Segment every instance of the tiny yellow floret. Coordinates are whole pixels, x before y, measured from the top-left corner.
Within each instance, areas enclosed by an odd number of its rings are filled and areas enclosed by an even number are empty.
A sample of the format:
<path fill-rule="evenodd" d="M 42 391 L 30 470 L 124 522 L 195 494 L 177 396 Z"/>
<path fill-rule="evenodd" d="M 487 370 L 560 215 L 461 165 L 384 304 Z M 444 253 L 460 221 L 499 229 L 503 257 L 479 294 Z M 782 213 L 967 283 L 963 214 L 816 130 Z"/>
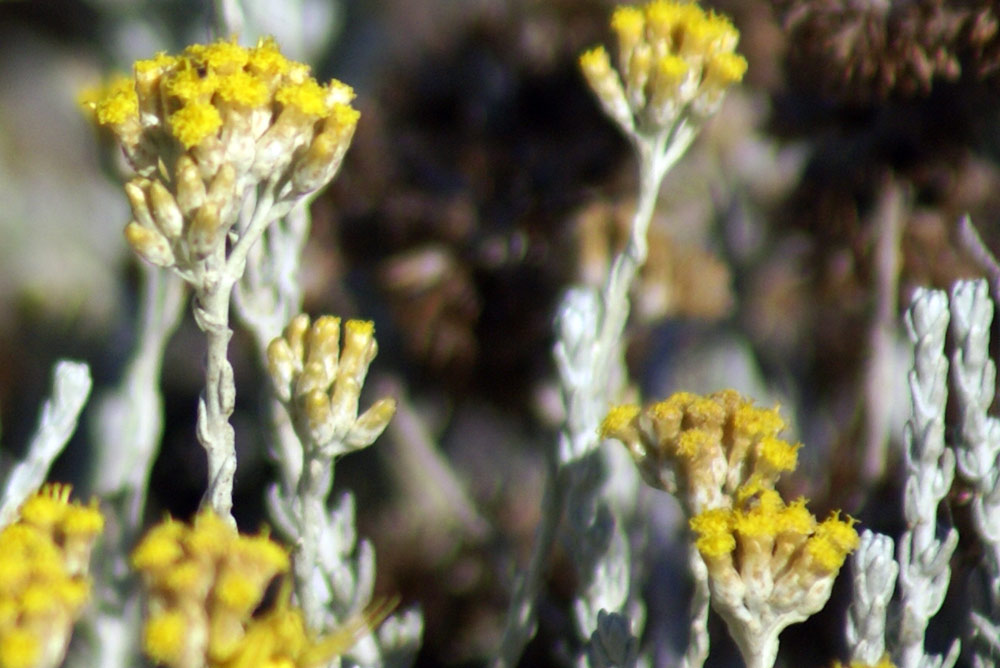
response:
<path fill-rule="evenodd" d="M 7 630 L 0 635 L 0 666 L 7 668 L 31 668 L 36 665 L 41 658 L 42 647 L 39 638 L 34 634 L 28 631 L 14 628 Z"/>
<path fill-rule="evenodd" d="M 836 513 L 816 527 L 816 531 L 806 544 L 806 551 L 820 568 L 832 573 L 837 572 L 842 565 L 847 555 L 859 545 L 859 538 L 856 531 L 853 527 L 854 519 L 840 520 Z"/>
<path fill-rule="evenodd" d="M 314 80 L 310 79 L 300 83 L 290 84 L 279 88 L 275 95 L 275 100 L 284 105 L 295 107 L 306 115 L 320 116 L 324 115 L 328 109 L 326 101 L 326 90 Z"/>
<path fill-rule="evenodd" d="M 614 11 L 610 23 L 611 27 L 616 33 L 620 42 L 632 43 L 637 42 L 640 38 L 644 29 L 645 23 L 645 19 L 642 11 L 632 6 L 617 6 Z"/>
<path fill-rule="evenodd" d="M 174 135 L 185 147 L 189 149 L 217 131 L 222 126 L 222 120 L 218 110 L 212 104 L 202 103 L 192 103 L 183 107 L 169 117 L 169 124 Z"/>
<path fill-rule="evenodd" d="M 586 75 L 599 77 L 605 75 L 611 71 L 611 67 L 609 57 L 603 46 L 597 46 L 581 54 L 579 58 L 579 64 Z"/>
<path fill-rule="evenodd" d="M 786 426 L 777 409 L 762 409 L 746 403 L 737 410 L 733 417 L 734 428 L 739 435 L 749 438 L 763 438 L 769 436 L 775 437 Z"/>
<path fill-rule="evenodd" d="M 640 413 L 641 409 L 638 405 L 630 404 L 613 406 L 600 425 L 599 432 L 601 438 L 609 438 L 619 433 L 633 422 L 636 416 Z"/>
<path fill-rule="evenodd" d="M 257 107 L 263 105 L 267 102 L 269 93 L 267 86 L 260 78 L 256 77 L 245 71 L 241 70 L 223 76 L 218 79 L 217 94 L 221 100 L 237 103 L 250 107 Z"/>
<path fill-rule="evenodd" d="M 206 102 L 215 91 L 218 82 L 215 73 L 210 71 L 206 72 L 198 70 L 191 62 L 185 60 L 185 64 L 164 81 L 164 91 L 184 102 L 199 101 Z"/>
<path fill-rule="evenodd" d="M 677 454 L 688 459 L 693 459 L 707 452 L 718 443 L 717 439 L 708 431 L 698 428 L 693 428 L 683 431 L 677 440 L 676 447 Z"/>
<path fill-rule="evenodd" d="M 685 60 L 675 55 L 669 54 L 658 59 L 656 63 L 657 73 L 664 84 L 669 84 L 678 85 L 684 78 L 690 70 L 690 64 Z"/>
<path fill-rule="evenodd" d="M 175 663 L 181 658 L 185 645 L 185 636 L 188 631 L 188 625 L 182 613 L 175 611 L 168 611 L 150 617 L 146 622 L 143 633 L 143 651 L 156 662 L 170 665 Z"/>
<path fill-rule="evenodd" d="M 374 335 L 374 321 L 369 321 L 350 319 L 345 324 L 345 330 L 347 335 L 354 336 L 362 336 L 369 337 Z"/>
<path fill-rule="evenodd" d="M 138 118 L 138 99 L 135 89 L 134 82 L 131 77 L 119 74 L 112 79 L 106 86 L 94 93 L 96 101 L 87 103 L 95 108 L 97 122 L 102 125 L 119 125 L 130 119 Z"/>
<path fill-rule="evenodd" d="M 758 457 L 764 461 L 776 471 L 793 471 L 797 466 L 797 453 L 802 444 L 792 445 L 785 441 L 772 436 L 766 436 L 761 439 L 759 446 Z"/>
<path fill-rule="evenodd" d="M 705 83 L 722 88 L 742 81 L 748 66 L 746 59 L 741 54 L 729 53 L 716 53 L 706 62 L 705 77 Z"/>

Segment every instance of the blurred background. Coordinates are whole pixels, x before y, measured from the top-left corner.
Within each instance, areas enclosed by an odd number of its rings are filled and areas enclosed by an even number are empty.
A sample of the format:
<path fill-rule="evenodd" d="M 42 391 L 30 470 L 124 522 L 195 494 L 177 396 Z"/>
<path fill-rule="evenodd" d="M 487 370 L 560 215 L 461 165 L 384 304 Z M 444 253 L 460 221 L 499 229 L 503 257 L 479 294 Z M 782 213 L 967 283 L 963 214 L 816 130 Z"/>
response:
<path fill-rule="evenodd" d="M 530 552 L 546 467 L 561 409 L 551 359 L 553 313 L 570 283 L 599 284 L 626 232 L 635 192 L 635 165 L 629 147 L 591 98 L 575 62 L 581 50 L 611 39 L 607 23 L 613 4 L 596 0 L 300 0 L 272 3 L 246 1 L 247 12 L 293 57 L 311 63 L 318 79 L 338 78 L 354 87 L 362 119 L 339 177 L 313 204 L 313 232 L 302 269 L 307 312 L 374 319 L 380 347 L 366 391 L 372 396 L 391 393 L 401 401 L 394 427 L 371 449 L 340 460 L 336 485 L 358 495 L 359 530 L 378 551 L 379 590 L 424 608 L 426 632 L 418 666 L 480 666 L 498 643 L 514 572 Z M 833 0 L 722 0 L 704 3 L 733 17 L 749 67 L 746 77 L 665 182 L 650 235 L 651 255 L 635 291 L 627 360 L 642 398 L 734 387 L 765 405 L 778 403 L 804 447 L 798 472 L 784 481 L 786 496 L 806 495 L 816 516 L 841 507 L 870 528 L 899 536 L 902 429 L 909 408 L 905 377 L 909 361 L 900 319 L 915 285 L 946 288 L 959 277 L 997 276 L 986 251 L 1000 248 L 1000 10 L 992 0 L 924 0 L 845 3 Z M 117 179 L 116 151 L 92 130 L 76 101 L 82 89 L 137 59 L 211 38 L 209 3 L 177 0 L 0 1 L 0 416 L 4 461 L 20 455 L 33 428 L 54 359 L 73 356 L 92 365 L 97 394 L 117 382 L 133 341 L 137 271 L 121 232 L 130 215 Z M 168 429 L 153 474 L 149 517 L 192 514 L 205 486 L 204 456 L 194 437 L 195 408 L 202 377 L 202 338 L 189 316 L 168 348 L 164 384 Z M 643 641 L 665 663 L 683 649 L 688 605 L 683 541 L 674 500 L 644 488 L 640 504 L 650 521 L 633 539 L 649 614 Z M 239 396 L 234 422 L 241 456 L 234 513 L 248 531 L 265 521 L 262 490 L 274 477 L 262 424 L 267 387 L 249 337 L 237 330 L 231 349 Z M 555 550 L 540 611 L 540 630 L 522 665 L 555 665 L 577 652 L 568 608 L 575 588 L 567 557 Z M 826 612 L 783 633 L 781 666 L 822 666 L 845 656 L 842 634 L 846 590 L 843 577 Z M 948 602 L 931 627 L 928 648 L 941 652 L 961 622 L 977 547 L 959 545 Z M 87 490 L 89 451 L 86 422 L 50 477 Z M 738 664 L 720 621 L 713 618 L 711 668 Z M 966 517 L 958 502 L 944 521 L 961 526 Z M 978 246 L 960 219 L 967 213 L 983 241 Z"/>

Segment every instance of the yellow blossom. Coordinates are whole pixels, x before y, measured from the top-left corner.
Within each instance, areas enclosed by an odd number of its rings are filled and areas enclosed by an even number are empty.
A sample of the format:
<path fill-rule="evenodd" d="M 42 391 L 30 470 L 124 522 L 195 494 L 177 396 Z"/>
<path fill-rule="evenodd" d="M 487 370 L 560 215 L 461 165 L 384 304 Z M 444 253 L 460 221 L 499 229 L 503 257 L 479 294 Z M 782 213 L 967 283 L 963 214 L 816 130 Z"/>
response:
<path fill-rule="evenodd" d="M 73 626 L 89 596 L 91 583 L 87 577 L 90 553 L 97 537 L 103 529 L 103 518 L 94 504 L 83 506 L 70 500 L 71 487 L 67 485 L 46 485 L 23 503 L 19 511 L 20 519 L 0 532 L 0 668 L 34 668 L 53 667 L 61 663 Z"/>
<path fill-rule="evenodd" d="M 308 66 L 284 58 L 273 39 L 261 39 L 255 47 L 244 47 L 231 40 L 192 45 L 177 55 L 158 54 L 153 58 L 135 62 L 131 78 L 118 78 L 102 89 L 88 94 L 85 100 L 98 124 L 112 131 L 138 175 L 129 182 L 133 219 L 126 227 L 126 240 L 140 256 L 156 266 L 175 267 L 185 278 L 198 274 L 200 262 L 222 244 L 241 211 L 244 197 L 261 183 L 283 188 L 274 194 L 275 206 L 289 207 L 294 201 L 328 183 L 338 171 L 360 116 L 350 105 L 354 95 L 350 87 L 336 80 L 322 85 L 313 78 Z M 193 206 L 182 202 L 190 193 L 190 163 L 195 165 L 200 188 L 210 195 Z"/>
<path fill-rule="evenodd" d="M 149 611 L 143 631 L 143 651 L 157 663 L 176 668 L 199 665 L 211 668 L 252 668 L 272 666 L 286 668 L 319 668 L 346 651 L 390 612 L 394 604 L 378 605 L 353 618 L 332 633 L 317 638 L 307 631 L 301 610 L 291 604 L 289 583 L 284 582 L 276 602 L 269 610 L 253 615 L 274 577 L 289 570 L 288 552 L 265 534 L 242 535 L 211 511 L 199 512 L 191 525 L 168 519 L 151 529 L 133 552 L 132 564 L 141 574 L 148 595 Z"/>
<path fill-rule="evenodd" d="M 642 7 L 620 6 L 612 13 L 611 26 L 618 40 L 618 72 L 612 69 L 606 52 L 600 47 L 585 52 L 580 58 L 580 66 L 606 112 L 629 134 L 657 133 L 668 130 L 684 120 L 700 122 L 716 111 L 727 88 L 741 80 L 746 70 L 746 60 L 734 51 L 740 34 L 727 18 L 711 11 L 705 12 L 695 3 L 655 0 Z"/>
<path fill-rule="evenodd" d="M 777 654 L 778 636 L 784 628 L 817 612 L 826 602 L 845 557 L 860 544 L 853 520 L 834 513 L 821 523 L 807 510 L 804 498 L 786 504 L 774 486 L 781 474 L 795 469 L 799 446 L 779 438 L 786 425 L 777 408 L 760 408 L 730 389 L 703 396 L 681 392 L 643 408 L 627 406 L 614 407 L 602 423 L 602 435 L 623 441 L 648 483 L 677 494 L 688 517 L 695 545 L 706 567 L 712 605 L 724 620 L 748 665 L 771 665 Z M 690 21 L 690 17 L 668 15 L 669 3 L 659 3 L 657 12 L 648 22 Z"/>

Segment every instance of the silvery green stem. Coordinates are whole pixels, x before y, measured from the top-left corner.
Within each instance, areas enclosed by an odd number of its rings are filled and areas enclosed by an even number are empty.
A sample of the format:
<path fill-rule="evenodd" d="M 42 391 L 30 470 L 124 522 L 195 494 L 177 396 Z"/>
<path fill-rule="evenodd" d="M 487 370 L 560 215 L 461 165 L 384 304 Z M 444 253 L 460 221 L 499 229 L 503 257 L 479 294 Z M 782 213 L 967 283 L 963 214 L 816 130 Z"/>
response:
<path fill-rule="evenodd" d="M 86 363 L 61 360 L 54 367 L 52 392 L 43 404 L 37 427 L 28 447 L 26 455 L 5 477 L 3 491 L 0 497 L 0 528 L 5 527 L 16 520 L 18 510 L 25 500 L 39 489 L 44 482 L 51 466 L 75 431 L 80 413 L 89 395 L 92 385 L 89 367 Z"/>
<path fill-rule="evenodd" d="M 988 590 L 973 597 L 973 607 L 971 611 L 974 662 L 976 666 L 994 666 L 1000 653 L 998 638 L 997 614 L 1000 610 L 1000 465 L 1000 421 L 986 414 L 994 399 L 997 368 L 989 356 L 989 340 L 994 308 L 986 281 L 957 281 L 951 292 L 952 331 L 955 347 L 952 357 L 952 379 L 960 415 L 960 431 L 955 447 L 957 469 L 960 477 L 971 488 L 973 525 L 983 547 L 983 571 L 989 583 Z"/>
<path fill-rule="evenodd" d="M 958 657 L 959 642 L 953 643 L 946 657 L 925 654 L 924 637 L 929 620 L 939 609 L 946 593 L 950 577 L 949 561 L 957 543 L 957 532 L 950 528 L 943 542 L 937 539 L 937 508 L 950 489 L 954 473 L 954 452 L 945 447 L 944 428 L 948 364 L 943 352 L 949 316 L 946 296 L 943 292 L 917 289 L 906 317 L 906 328 L 914 349 L 914 365 L 908 376 L 913 410 L 905 431 L 905 459 L 907 475 L 904 492 L 904 513 L 908 528 L 900 540 L 899 582 L 901 613 L 896 661 L 900 668 L 928 668 L 932 666 L 953 666 Z"/>
<path fill-rule="evenodd" d="M 598 611 L 621 612 L 627 600 L 629 587 L 628 544 L 623 529 L 605 500 L 601 500 L 601 471 L 605 465 L 595 454 L 600 443 L 597 433 L 600 420 L 612 402 L 618 400 L 627 381 L 623 337 L 630 308 L 629 290 L 648 253 L 647 232 L 664 174 L 681 156 L 694 137 L 694 130 L 684 119 L 668 129 L 649 134 L 629 133 L 639 158 L 639 194 L 626 248 L 615 258 L 601 293 L 578 287 L 568 290 L 557 311 L 557 341 L 554 351 L 565 410 L 564 423 L 559 433 L 557 452 L 543 500 L 542 515 L 527 570 L 516 582 L 498 654 L 492 665 L 497 668 L 514 666 L 535 629 L 534 608 L 544 566 L 569 498 L 573 499 L 577 522 L 569 522 L 569 541 L 575 546 L 570 553 L 582 559 L 576 565 L 587 594 L 575 603 L 578 630 L 586 629 L 584 639 L 596 627 Z M 597 549 L 591 530 L 605 529 L 603 549 Z"/>
<path fill-rule="evenodd" d="M 693 594 L 690 606 L 690 622 L 688 642 L 684 655 L 681 660 L 680 668 L 699 668 L 703 666 L 709 652 L 709 640 L 708 623 L 711 595 L 710 591 L 708 571 L 702 558 L 693 542 L 688 548 L 688 559 L 689 569 L 693 582 Z"/>
<path fill-rule="evenodd" d="M 236 391 L 232 367 L 228 360 L 228 345 L 232 335 L 229 325 L 230 302 L 235 284 L 244 273 L 248 255 L 269 224 L 289 209 L 286 204 L 276 204 L 274 189 L 276 184 L 269 182 L 260 186 L 250 219 L 242 219 L 230 234 L 231 248 L 227 254 L 227 242 L 220 243 L 203 261 L 189 279 L 194 292 L 193 310 L 195 321 L 205 335 L 207 344 L 205 379 L 205 387 L 199 400 L 197 424 L 197 437 L 206 451 L 208 460 L 208 487 L 202 501 L 222 517 L 231 519 L 232 496 L 236 467 L 235 436 L 229 419 L 235 408 Z"/>
<path fill-rule="evenodd" d="M 851 661 L 869 665 L 876 665 L 886 652 L 886 624 L 887 610 L 896 582 L 899 567 L 893 556 L 894 545 L 891 537 L 865 530 L 860 537 L 860 545 L 851 557 L 853 584 L 853 597 L 848 613 L 846 640 L 849 649 Z"/>
<path fill-rule="evenodd" d="M 220 268 L 211 272 L 211 278 L 195 288 L 194 312 L 196 323 L 205 335 L 207 343 L 205 385 L 199 400 L 197 422 L 197 435 L 208 456 L 208 486 L 203 501 L 223 518 L 231 518 L 232 496 L 236 466 L 235 435 L 229 419 L 235 408 L 235 386 L 232 367 L 228 360 L 228 345 L 233 332 L 229 327 L 229 297 L 235 281 Z"/>
<path fill-rule="evenodd" d="M 309 457 L 306 461 L 296 492 L 299 514 L 299 542 L 294 561 L 296 593 L 308 627 L 312 629 L 324 629 L 326 625 L 325 609 L 329 602 L 329 595 L 323 596 L 314 582 L 317 571 L 320 538 L 327 523 L 326 510 L 326 501 L 331 489 L 333 477 L 333 460 Z"/>

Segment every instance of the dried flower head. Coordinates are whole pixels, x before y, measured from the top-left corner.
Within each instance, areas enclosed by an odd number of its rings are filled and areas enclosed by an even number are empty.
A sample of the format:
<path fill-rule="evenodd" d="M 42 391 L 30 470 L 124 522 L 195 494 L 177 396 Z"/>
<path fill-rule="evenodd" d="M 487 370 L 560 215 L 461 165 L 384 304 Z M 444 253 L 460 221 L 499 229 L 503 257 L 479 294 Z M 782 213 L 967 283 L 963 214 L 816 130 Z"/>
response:
<path fill-rule="evenodd" d="M 791 41 L 789 71 L 798 82 L 821 89 L 847 102 L 864 103 L 888 97 L 907 97 L 929 93 L 935 80 L 955 81 L 965 72 L 976 77 L 990 76 L 1000 68 L 1000 20 L 994 3 L 986 1 L 951 3 L 940 0 L 923 0 L 901 3 L 881 2 L 845 3 L 829 0 L 805 0 L 785 3 L 785 24 Z"/>
<path fill-rule="evenodd" d="M 115 79 L 91 105 L 98 123 L 111 129 L 138 175 L 125 186 L 135 218 L 126 228 L 126 239 L 143 258 L 158 266 L 175 266 L 182 272 L 221 247 L 238 216 L 246 194 L 259 185 L 267 190 L 257 195 L 270 200 L 271 206 L 257 208 L 272 219 L 284 214 L 299 198 L 326 184 L 336 174 L 351 139 L 360 114 L 349 105 L 354 96 L 350 87 L 335 80 L 321 86 L 310 74 L 309 66 L 285 59 L 272 39 L 263 39 L 250 49 L 228 41 L 191 45 L 177 56 L 162 54 L 135 63 L 132 77 Z"/>
<path fill-rule="evenodd" d="M 359 398 L 368 369 L 378 350 L 371 321 L 349 320 L 343 326 L 343 344 L 341 348 L 341 319 L 331 316 L 321 317 L 311 324 L 308 315 L 300 314 L 291 321 L 281 336 L 274 339 L 267 350 L 269 372 L 277 396 L 288 408 L 305 443 L 334 455 L 368 446 L 375 441 L 388 424 L 395 412 L 396 404 L 393 398 L 381 398 L 359 416 Z"/>
<path fill-rule="evenodd" d="M 612 13 L 611 28 L 616 33 L 618 44 L 618 71 L 612 68 L 611 59 L 602 45 L 594 48 L 580 56 L 580 65 L 590 85 L 607 113 L 629 134 L 651 134 L 670 128 L 681 120 L 702 121 L 717 110 L 728 87 L 742 80 L 747 67 L 746 60 L 734 51 L 740 34 L 726 17 L 702 10 L 697 4 L 655 0 L 642 7 L 620 6 Z"/>
<path fill-rule="evenodd" d="M 0 665 L 4 668 L 41 668 L 61 665 L 70 639 L 72 628 L 90 594 L 89 557 L 97 536 L 103 531 L 103 517 L 93 503 L 87 506 L 69 502 L 71 488 L 67 485 L 47 485 L 27 499 L 20 509 L 20 519 L 0 532 Z"/>

